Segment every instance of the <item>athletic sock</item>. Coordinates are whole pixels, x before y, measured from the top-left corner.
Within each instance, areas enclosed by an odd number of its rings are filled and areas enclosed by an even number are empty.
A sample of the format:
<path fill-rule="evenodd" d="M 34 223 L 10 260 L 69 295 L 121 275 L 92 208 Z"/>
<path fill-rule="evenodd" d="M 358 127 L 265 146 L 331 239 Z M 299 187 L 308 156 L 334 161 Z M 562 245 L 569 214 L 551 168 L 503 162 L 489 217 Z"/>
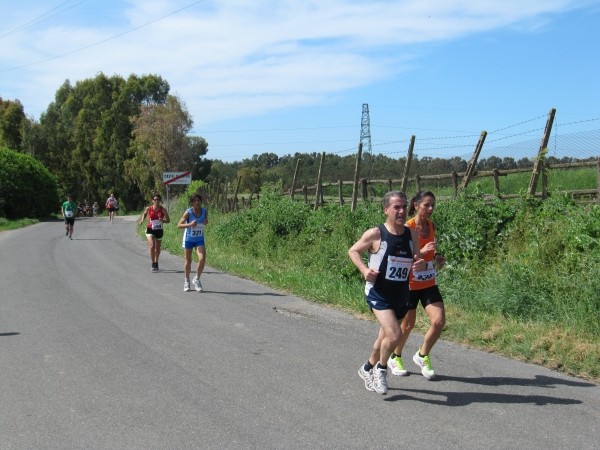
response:
<path fill-rule="evenodd" d="M 372 370 L 374 366 L 368 361 L 367 360 L 367 364 L 366 362 L 363 367 L 365 371 L 369 372 L 370 371 Z"/>

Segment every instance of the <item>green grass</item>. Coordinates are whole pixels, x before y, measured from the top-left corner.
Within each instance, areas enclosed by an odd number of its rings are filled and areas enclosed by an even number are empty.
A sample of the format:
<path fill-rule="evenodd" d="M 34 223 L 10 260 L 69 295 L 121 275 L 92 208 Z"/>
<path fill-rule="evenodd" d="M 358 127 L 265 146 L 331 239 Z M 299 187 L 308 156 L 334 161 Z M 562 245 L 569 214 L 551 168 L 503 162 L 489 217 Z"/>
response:
<path fill-rule="evenodd" d="M 549 191 L 563 191 L 574 190 L 595 189 L 597 185 L 597 176 L 596 169 L 592 168 L 576 168 L 574 169 L 550 169 L 547 171 Z M 518 195 L 522 195 L 527 192 L 531 178 L 531 172 L 510 174 L 500 177 L 499 181 L 500 193 L 505 195 L 509 194 Z M 466 193 L 471 194 L 483 193 L 488 194 L 494 194 L 494 183 L 492 177 L 484 177 L 480 178 L 474 178 L 467 188 Z M 540 192 L 542 188 L 541 179 L 538 179 L 537 191 Z M 445 195 L 441 193 L 438 195 Z"/>
<path fill-rule="evenodd" d="M 598 274 L 600 270 L 600 207 L 578 205 L 564 197 L 556 196 L 544 202 L 523 200 L 493 202 L 463 198 L 438 204 L 435 218 L 439 232 L 439 245 L 449 260 L 448 267 L 440 275 L 440 285 L 448 311 L 447 325 L 441 338 L 541 365 L 600 383 L 600 306 Z M 207 261 L 209 265 L 313 301 L 330 305 L 370 318 L 363 297 L 363 282 L 346 255 L 347 248 L 359 237 L 361 232 L 382 220 L 379 204 L 362 205 L 356 213 L 331 205 L 316 212 L 288 200 L 266 194 L 253 210 L 227 215 L 213 211 L 207 233 Z M 425 317 L 421 312 L 415 329 L 425 333 L 428 325 Z M 245 245 L 251 235 L 253 246 Z"/>
<path fill-rule="evenodd" d="M 596 189 L 598 182 L 596 168 L 584 168 L 560 169 L 547 169 L 548 184 L 547 189 L 551 192 Z M 517 195 L 524 196 L 527 192 L 531 177 L 531 172 L 508 174 L 499 178 L 500 195 Z M 449 198 L 454 197 L 455 191 L 449 179 L 442 180 L 421 180 L 419 188 L 423 191 L 431 190 L 440 198 Z M 466 195 L 496 195 L 493 177 L 474 177 L 470 182 L 465 191 Z M 339 200 L 338 186 L 326 186 L 324 190 L 324 201 L 329 204 L 337 204 Z M 387 185 L 378 184 L 369 187 L 369 195 L 372 196 L 375 189 L 375 198 L 381 198 L 387 189 Z M 351 186 L 344 186 L 344 203 L 349 206 L 351 202 Z M 307 197 L 310 205 L 314 205 L 314 191 Z M 415 186 L 411 184 L 407 189 L 407 195 L 415 191 Z M 542 185 L 540 177 L 536 191 L 541 193 Z M 303 202 L 303 195 L 296 194 L 295 199 Z M 399 185 L 394 185 L 393 189 L 399 189 Z M 361 201 L 360 193 L 357 201 Z"/>
<path fill-rule="evenodd" d="M 9 220 L 5 218 L 0 217 L 0 231 L 5 231 L 17 229 L 40 222 L 40 219 L 32 219 L 26 218 L 15 220 Z"/>

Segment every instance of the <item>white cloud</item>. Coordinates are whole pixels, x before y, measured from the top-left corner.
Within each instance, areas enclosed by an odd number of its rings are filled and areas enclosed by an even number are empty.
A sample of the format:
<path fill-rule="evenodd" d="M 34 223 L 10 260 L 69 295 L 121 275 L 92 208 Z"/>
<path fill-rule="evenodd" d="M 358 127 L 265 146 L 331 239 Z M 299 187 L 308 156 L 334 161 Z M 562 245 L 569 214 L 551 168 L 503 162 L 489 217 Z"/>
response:
<path fill-rule="evenodd" d="M 188 105 L 197 126 L 210 121 L 290 107 L 316 104 L 340 92 L 396 75 L 418 55 L 410 45 L 449 40 L 484 31 L 509 26 L 526 26 L 531 30 L 543 25 L 546 15 L 577 6 L 577 2 L 562 0 L 533 1 L 511 0 L 485 1 L 474 0 L 350 1 L 334 0 L 312 1 L 201 1 L 172 15 L 194 1 L 132 0 L 120 13 L 113 8 L 121 2 L 105 1 L 103 10 L 85 11 L 85 2 L 23 31 L 12 33 L 0 39 L 0 83 L 11 95 L 24 103 L 27 113 L 38 116 L 52 99 L 59 86 L 68 78 L 71 82 L 95 76 L 99 72 L 122 75 L 153 73 L 163 76 Z M 39 2 L 28 11 L 24 7 L 10 13 L 15 24 L 24 23 L 47 10 L 46 2 Z M 76 10 L 81 15 L 79 20 L 72 20 Z"/>

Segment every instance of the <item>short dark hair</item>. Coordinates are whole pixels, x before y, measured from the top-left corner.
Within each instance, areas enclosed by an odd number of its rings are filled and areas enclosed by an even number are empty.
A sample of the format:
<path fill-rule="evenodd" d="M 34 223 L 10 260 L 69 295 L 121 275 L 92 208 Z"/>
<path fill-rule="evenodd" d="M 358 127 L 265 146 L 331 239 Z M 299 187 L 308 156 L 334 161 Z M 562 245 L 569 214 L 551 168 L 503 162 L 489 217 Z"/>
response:
<path fill-rule="evenodd" d="M 386 208 L 390 206 L 391 199 L 395 197 L 401 198 L 406 200 L 407 198 L 405 193 L 401 191 L 390 191 L 385 194 L 383 198 L 383 207 Z"/>
<path fill-rule="evenodd" d="M 198 192 L 190 197 L 190 205 L 196 199 L 200 199 L 198 200 L 202 201 L 202 197 Z"/>

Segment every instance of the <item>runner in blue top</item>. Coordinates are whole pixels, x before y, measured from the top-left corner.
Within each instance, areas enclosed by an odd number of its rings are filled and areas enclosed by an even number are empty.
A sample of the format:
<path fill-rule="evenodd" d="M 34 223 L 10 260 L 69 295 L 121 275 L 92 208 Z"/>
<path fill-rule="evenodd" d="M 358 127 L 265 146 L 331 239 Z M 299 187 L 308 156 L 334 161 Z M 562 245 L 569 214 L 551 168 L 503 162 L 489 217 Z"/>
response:
<path fill-rule="evenodd" d="M 192 255 L 192 251 L 195 247 L 198 258 L 198 263 L 195 276 L 192 281 L 196 291 L 202 292 L 202 285 L 200 281 L 200 277 L 205 265 L 205 258 L 206 254 L 204 236 L 204 228 L 208 221 L 208 216 L 207 209 L 202 206 L 202 198 L 200 194 L 194 194 L 189 201 L 192 207 L 187 209 L 179 221 L 177 227 L 185 230 L 184 233 L 182 246 L 185 252 L 185 259 L 184 270 L 185 274 L 184 287 L 184 291 L 190 291 L 190 283 L 189 276 L 191 271 Z"/>

